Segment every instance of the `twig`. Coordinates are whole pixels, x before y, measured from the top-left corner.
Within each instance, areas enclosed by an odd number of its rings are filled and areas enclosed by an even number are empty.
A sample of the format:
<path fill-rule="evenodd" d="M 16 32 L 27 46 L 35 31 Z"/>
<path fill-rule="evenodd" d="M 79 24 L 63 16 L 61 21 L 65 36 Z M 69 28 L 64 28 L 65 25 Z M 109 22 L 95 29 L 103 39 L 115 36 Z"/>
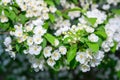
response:
<path fill-rule="evenodd" d="M 2 34 L 9 34 L 9 32 L 0 32 L 0 36 Z"/>

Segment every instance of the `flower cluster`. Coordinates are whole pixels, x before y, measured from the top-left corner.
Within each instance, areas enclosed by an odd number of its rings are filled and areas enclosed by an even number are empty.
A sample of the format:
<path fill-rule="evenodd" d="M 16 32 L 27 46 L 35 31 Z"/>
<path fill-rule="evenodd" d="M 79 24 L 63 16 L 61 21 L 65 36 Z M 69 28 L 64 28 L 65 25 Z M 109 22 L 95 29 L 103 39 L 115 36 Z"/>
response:
<path fill-rule="evenodd" d="M 9 32 L 9 36 L 5 38 L 5 39 L 4 43 L 6 48 L 5 50 L 14 58 L 16 57 L 16 54 L 23 53 L 28 59 L 31 64 L 31 67 L 36 71 L 43 70 L 49 67 L 50 67 L 55 70 L 59 70 L 64 67 L 69 68 L 75 68 L 80 65 L 80 69 L 82 72 L 86 72 L 90 70 L 90 67 L 94 67 L 99 65 L 103 59 L 105 55 L 105 52 L 110 52 L 108 51 L 115 52 L 120 46 L 120 28 L 119 30 L 120 24 L 120 18 L 118 14 L 120 13 L 115 10 L 111 10 L 111 13 L 107 14 L 107 10 L 111 9 L 109 4 L 113 4 L 109 2 L 108 6 L 104 5 L 102 7 L 103 10 L 101 10 L 100 6 L 92 4 L 92 1 L 84 3 L 84 1 L 79 2 L 79 5 L 77 4 L 72 0 L 72 1 L 63 0 L 57 1 L 59 2 L 52 0 L 1 0 L 0 9 L 0 25 L 5 27 L 6 31 L 7 31 Z M 118 5 L 116 4 L 120 1 L 116 1 L 117 3 L 112 3 L 116 5 Z"/>
<path fill-rule="evenodd" d="M 120 46 L 120 40 L 119 35 L 120 37 L 120 27 L 119 29 L 120 25 L 120 22 L 119 24 L 120 18 L 119 16 L 115 16 L 117 17 L 110 19 L 108 23 L 106 24 L 105 29 L 108 36 L 108 39 L 107 37 L 106 41 L 103 42 L 102 45 L 103 50 L 106 52 L 110 51 L 111 47 L 116 46 L 116 48 L 117 50 Z M 117 44 L 116 45 L 116 43 L 117 43 Z"/>
<path fill-rule="evenodd" d="M 102 51 L 97 51 L 99 52 L 94 55 L 90 50 L 86 50 L 86 52 L 77 52 L 76 61 L 78 61 L 81 65 L 80 64 L 80 69 L 84 72 L 89 71 L 90 70 L 90 66 L 93 67 L 98 66 L 102 60 L 104 56 L 104 52 Z"/>

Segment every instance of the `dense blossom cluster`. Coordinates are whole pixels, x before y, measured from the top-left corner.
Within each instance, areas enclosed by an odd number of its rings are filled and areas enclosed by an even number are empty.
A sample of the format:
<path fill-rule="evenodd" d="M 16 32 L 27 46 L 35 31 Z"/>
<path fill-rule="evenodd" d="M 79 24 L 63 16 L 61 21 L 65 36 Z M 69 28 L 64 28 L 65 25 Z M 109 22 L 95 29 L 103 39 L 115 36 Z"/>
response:
<path fill-rule="evenodd" d="M 120 22 L 119 24 L 120 20 L 120 17 L 118 16 L 116 16 L 116 17 L 109 20 L 105 27 L 106 32 L 108 36 L 108 39 L 107 37 L 106 41 L 103 42 L 102 45 L 103 50 L 106 52 L 110 51 L 110 48 L 114 46 L 115 45 L 116 45 L 116 49 L 118 49 L 120 46 L 120 37 L 119 39 L 120 33 Z M 116 44 L 117 42 L 117 46 Z"/>
<path fill-rule="evenodd" d="M 83 9 L 74 4 L 74 3 L 64 0 L 60 0 L 59 4 L 61 8 L 55 6 L 53 2 L 54 1 L 44 0 L 1 0 L 0 6 L 5 6 L 5 9 L 1 11 L 0 16 L 0 22 L 3 24 L 12 23 L 12 26 L 8 25 L 10 26 L 9 30 L 10 36 L 6 37 L 4 41 L 4 44 L 6 47 L 5 51 L 9 53 L 14 59 L 18 53 L 24 53 L 27 57 L 28 59 L 35 71 L 43 70 L 46 69 L 46 66 L 50 66 L 52 68 L 56 70 L 56 65 L 58 69 L 63 69 L 60 67 L 66 67 L 71 68 L 71 61 L 76 61 L 73 63 L 80 63 L 78 64 L 72 64 L 77 67 L 79 64 L 81 72 L 86 72 L 90 70 L 90 67 L 93 67 L 98 66 L 103 59 L 105 55 L 105 52 L 108 52 L 112 50 L 116 51 L 120 46 L 120 37 L 119 39 L 120 33 L 120 17 L 117 15 L 111 17 L 113 18 L 107 19 L 112 16 L 110 15 L 106 15 L 108 14 L 104 11 L 99 10 L 97 5 L 92 5 L 91 9 L 90 10 L 87 3 L 86 7 L 83 2 L 80 3 L 81 7 L 83 6 Z M 112 4 L 117 5 L 118 1 L 112 3 L 112 0 L 108 0 L 106 1 L 110 4 L 106 5 L 103 5 L 103 9 L 106 10 L 110 9 L 109 5 Z M 7 15 L 7 11 L 4 11 L 9 8 L 13 13 L 12 18 Z M 22 22 L 18 19 L 13 20 L 13 16 L 18 17 L 14 15 L 18 13 L 17 15 L 20 15 L 20 18 L 22 17 Z M 17 6 L 17 8 L 14 8 L 13 4 Z M 19 12 L 14 13 L 14 11 L 12 10 L 15 10 Z M 23 22 L 25 19 L 27 21 Z"/>

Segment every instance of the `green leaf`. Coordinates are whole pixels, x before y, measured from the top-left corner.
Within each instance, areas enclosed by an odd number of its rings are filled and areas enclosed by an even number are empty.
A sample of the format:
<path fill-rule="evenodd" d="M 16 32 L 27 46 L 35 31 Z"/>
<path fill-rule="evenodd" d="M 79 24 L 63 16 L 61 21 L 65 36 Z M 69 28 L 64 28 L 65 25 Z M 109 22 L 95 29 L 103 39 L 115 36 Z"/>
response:
<path fill-rule="evenodd" d="M 61 64 L 60 61 L 57 61 L 54 67 L 55 72 L 56 71 L 59 71 L 60 69 Z"/>
<path fill-rule="evenodd" d="M 99 46 L 101 46 L 103 42 L 103 41 L 100 37 L 98 41 L 99 42 L 97 42 Z"/>
<path fill-rule="evenodd" d="M 45 0 L 46 3 L 50 6 L 54 6 L 54 2 L 51 0 Z"/>
<path fill-rule="evenodd" d="M 53 14 L 49 13 L 49 17 L 51 22 L 53 23 L 55 20 L 55 16 Z"/>
<path fill-rule="evenodd" d="M 87 20 L 90 24 L 94 26 L 94 25 L 96 22 L 97 18 L 87 18 Z"/>
<path fill-rule="evenodd" d="M 86 42 L 90 50 L 91 48 L 92 52 L 94 52 L 95 53 L 99 51 L 99 44 L 97 43 Z"/>
<path fill-rule="evenodd" d="M 73 69 L 75 69 L 78 64 L 79 64 L 75 59 L 75 57 L 70 63 L 70 67 Z"/>
<path fill-rule="evenodd" d="M 17 16 L 14 10 L 10 10 L 9 7 L 6 7 L 4 10 L 5 15 L 10 19 L 10 20 L 15 21 L 15 19 Z"/>
<path fill-rule="evenodd" d="M 69 63 L 75 58 L 77 49 L 77 44 L 75 44 L 71 45 L 71 46 L 67 53 L 67 62 Z"/>
<path fill-rule="evenodd" d="M 19 52 L 20 48 L 20 47 L 17 43 L 16 45 L 15 48 L 16 46 L 16 51 Z"/>
<path fill-rule="evenodd" d="M 117 75 L 120 80 L 120 71 L 119 72 L 118 70 Z"/>
<path fill-rule="evenodd" d="M 10 13 L 9 11 L 9 17 L 13 22 L 17 16 L 16 16 L 15 12 L 11 11 Z"/>
<path fill-rule="evenodd" d="M 66 12 L 73 11 L 78 11 L 82 12 L 82 9 L 78 7 L 74 8 L 73 8 L 66 11 Z"/>
<path fill-rule="evenodd" d="M 120 15 L 120 9 L 112 9 L 111 11 L 115 14 L 116 14 Z"/>
<path fill-rule="evenodd" d="M 25 24 L 28 19 L 26 18 L 25 13 L 24 15 L 23 13 L 18 16 L 19 21 L 23 24 Z"/>
<path fill-rule="evenodd" d="M 19 13 L 19 11 L 16 7 L 12 7 L 13 11 L 17 14 Z"/>
<path fill-rule="evenodd" d="M 74 2 L 72 3 L 79 4 L 78 0 L 71 0 Z"/>
<path fill-rule="evenodd" d="M 52 35 L 48 33 L 47 32 L 44 36 L 47 40 L 47 41 L 53 45 L 54 47 L 55 40 L 56 38 Z"/>
<path fill-rule="evenodd" d="M 114 53 L 116 52 L 117 44 L 119 43 L 115 42 L 114 41 L 114 45 L 111 49 L 111 52 Z"/>
<path fill-rule="evenodd" d="M 102 26 L 98 28 L 95 32 L 95 34 L 103 38 L 104 39 L 108 38 L 107 37 L 107 35 L 105 31 L 104 26 Z"/>
<path fill-rule="evenodd" d="M 49 25 L 48 26 L 48 22 L 45 22 L 43 26 L 45 29 L 48 29 Z"/>
<path fill-rule="evenodd" d="M 44 37 L 42 44 L 41 43 L 42 48 L 45 48 L 47 44 L 47 42 L 45 38 Z"/>
<path fill-rule="evenodd" d="M 58 6 L 60 4 L 60 0 L 54 0 L 54 1 Z"/>
<path fill-rule="evenodd" d="M 65 19 L 70 19 L 70 17 L 66 14 L 64 13 L 62 14 Z"/>
<path fill-rule="evenodd" d="M 58 16 L 62 16 L 62 15 L 61 11 L 57 10 L 56 13 Z"/>
<path fill-rule="evenodd" d="M 70 39 L 71 41 L 72 39 L 72 37 L 66 37 L 63 42 L 64 44 L 68 44 Z"/>
<path fill-rule="evenodd" d="M 0 23 L 0 28 L 3 30 L 8 30 L 6 29 L 10 28 L 10 23 L 7 23 L 3 24 L 5 23 Z"/>

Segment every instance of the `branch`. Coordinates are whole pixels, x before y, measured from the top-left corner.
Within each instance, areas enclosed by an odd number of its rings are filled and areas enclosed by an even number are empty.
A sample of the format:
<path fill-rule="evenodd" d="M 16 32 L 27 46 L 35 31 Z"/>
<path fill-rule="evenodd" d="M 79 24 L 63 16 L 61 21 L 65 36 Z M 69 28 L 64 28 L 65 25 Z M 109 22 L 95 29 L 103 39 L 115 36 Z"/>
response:
<path fill-rule="evenodd" d="M 0 36 L 2 34 L 9 34 L 9 32 L 0 32 Z"/>
<path fill-rule="evenodd" d="M 82 8 L 80 0 L 78 0 L 78 5 L 81 9 Z"/>

